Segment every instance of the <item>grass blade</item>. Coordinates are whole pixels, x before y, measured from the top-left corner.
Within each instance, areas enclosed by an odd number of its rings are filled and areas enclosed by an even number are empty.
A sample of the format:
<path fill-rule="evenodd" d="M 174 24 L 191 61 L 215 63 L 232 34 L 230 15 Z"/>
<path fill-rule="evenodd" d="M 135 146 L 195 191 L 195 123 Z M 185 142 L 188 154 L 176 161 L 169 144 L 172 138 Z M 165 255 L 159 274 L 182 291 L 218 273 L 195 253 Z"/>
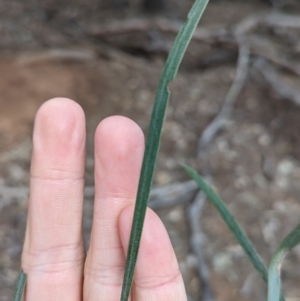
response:
<path fill-rule="evenodd" d="M 26 283 L 27 277 L 27 275 L 22 271 L 21 270 L 18 276 L 16 287 L 15 293 L 13 301 L 21 301 L 22 299 L 23 294 Z"/>
<path fill-rule="evenodd" d="M 289 251 L 293 249 L 296 245 L 300 243 L 300 224 L 298 224 L 282 242 L 277 249 L 273 257 L 272 258 L 269 270 L 268 295 L 268 301 L 279 301 L 280 297 L 281 285 L 281 280 L 280 275 L 282 263 L 285 256 Z"/>
<path fill-rule="evenodd" d="M 134 215 L 126 264 L 122 290 L 121 301 L 127 301 L 130 293 L 140 242 L 141 236 L 150 190 L 152 184 L 157 155 L 159 147 L 162 128 L 170 93 L 168 89 L 169 84 L 175 77 L 187 47 L 190 41 L 200 19 L 209 1 L 210 0 L 196 0 L 189 13 L 187 21 L 180 31 L 171 50 L 161 77 L 156 96 L 151 118 L 142 167 L 138 189 L 137 198 Z"/>
<path fill-rule="evenodd" d="M 238 242 L 244 250 L 255 269 L 257 270 L 263 280 L 268 284 L 268 272 L 266 267 L 263 261 L 248 237 L 232 215 L 224 202 L 217 194 L 203 179 L 194 169 L 184 164 L 183 166 L 186 172 L 195 180 L 199 187 L 205 194 L 210 201 L 217 210 L 226 224 L 233 234 Z M 285 300 L 279 291 L 281 301 Z"/>

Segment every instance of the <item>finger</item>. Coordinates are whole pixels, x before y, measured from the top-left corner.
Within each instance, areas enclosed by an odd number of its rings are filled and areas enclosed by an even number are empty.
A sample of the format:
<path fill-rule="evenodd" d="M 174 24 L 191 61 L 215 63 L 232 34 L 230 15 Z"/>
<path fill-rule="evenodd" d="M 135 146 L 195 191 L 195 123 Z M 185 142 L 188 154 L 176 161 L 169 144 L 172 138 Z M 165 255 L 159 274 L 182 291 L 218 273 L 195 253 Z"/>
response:
<path fill-rule="evenodd" d="M 65 301 L 77 301 L 82 300 L 82 287 L 84 252 L 82 233 L 82 215 L 84 180 L 85 152 L 85 121 L 84 114 L 80 106 L 71 100 L 60 98 L 47 101 L 39 110 L 36 116 L 33 139 L 33 151 L 31 167 L 31 178 L 28 223 L 22 257 L 22 268 L 28 276 L 25 300 L 32 301 L 48 300 Z"/>
<path fill-rule="evenodd" d="M 179 268 L 175 254 L 169 238 L 164 226 L 158 216 L 152 210 L 148 209 L 147 210 L 141 241 L 132 290 L 132 300 L 137 301 L 186 301 L 186 295 L 182 277 Z M 129 239 L 134 208 L 133 206 L 129 206 L 120 215 L 119 223 L 120 235 L 124 250 L 128 249 Z"/>
<path fill-rule="evenodd" d="M 110 117 L 101 122 L 97 129 L 95 136 L 95 195 L 94 214 L 90 246 L 87 257 L 85 269 L 84 298 L 85 301 L 103 300 L 109 301 L 119 300 L 124 270 L 125 259 L 120 240 L 118 230 L 118 218 L 122 210 L 127 206 L 135 202 L 137 188 L 144 148 L 144 140 L 142 131 L 134 122 L 124 117 L 117 116 Z"/>

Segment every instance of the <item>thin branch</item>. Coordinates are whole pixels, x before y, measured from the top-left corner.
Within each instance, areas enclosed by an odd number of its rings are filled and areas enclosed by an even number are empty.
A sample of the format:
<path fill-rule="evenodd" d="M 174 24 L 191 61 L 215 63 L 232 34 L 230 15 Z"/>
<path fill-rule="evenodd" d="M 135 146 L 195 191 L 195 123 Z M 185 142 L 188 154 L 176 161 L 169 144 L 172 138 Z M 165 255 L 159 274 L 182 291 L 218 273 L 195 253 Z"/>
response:
<path fill-rule="evenodd" d="M 216 135 L 225 125 L 230 115 L 234 105 L 244 86 L 247 78 L 248 72 L 249 59 L 250 53 L 249 44 L 246 38 L 238 32 L 237 36 L 237 40 L 239 45 L 239 53 L 238 64 L 236 73 L 234 81 L 228 93 L 225 98 L 223 106 L 220 112 L 207 127 L 206 127 L 201 136 L 198 143 L 198 157 L 200 158 L 208 145 Z"/>
<path fill-rule="evenodd" d="M 202 286 L 202 301 L 214 301 L 212 290 L 210 286 L 209 279 L 209 270 L 204 258 L 203 250 L 204 242 L 204 236 L 201 225 L 200 221 L 206 199 L 206 197 L 202 191 L 199 191 L 192 204 L 188 207 L 187 214 L 190 226 L 191 234 L 190 239 L 190 243 L 192 251 L 197 257 L 197 267 L 199 276 Z"/>
<path fill-rule="evenodd" d="M 255 49 L 253 46 L 250 52 L 256 56 L 266 60 L 278 66 L 283 69 L 295 74 L 296 75 L 300 76 L 300 66 L 296 64 L 289 63 L 289 62 L 282 58 L 283 57 L 278 55 L 278 56 L 270 54 L 268 49 L 265 50 L 267 51 L 262 51 L 259 49 Z"/>
<path fill-rule="evenodd" d="M 17 63 L 23 64 L 25 65 L 39 63 L 45 61 L 62 61 L 83 62 L 95 59 L 97 55 L 93 51 L 85 49 L 75 50 L 77 49 L 51 49 L 53 50 L 44 51 L 36 53 L 26 53 L 19 56 L 17 60 Z"/>
<path fill-rule="evenodd" d="M 179 31 L 183 24 L 182 22 L 164 18 L 149 18 L 147 19 L 130 19 L 119 21 L 110 22 L 107 24 L 96 25 L 87 29 L 86 34 L 98 38 L 107 36 L 125 34 L 137 32 L 143 32 L 151 30 L 158 30 L 162 32 L 175 34 Z M 300 17 L 277 12 L 273 12 L 269 13 L 255 14 L 244 19 L 233 27 L 239 28 L 239 32 L 246 33 L 252 31 L 256 28 L 261 25 L 272 27 L 279 27 L 296 29 L 300 29 Z M 228 35 L 231 36 L 231 31 L 223 25 L 213 29 L 197 28 L 194 34 L 193 39 L 204 41 L 215 39 L 223 38 Z"/>
<path fill-rule="evenodd" d="M 235 79 L 225 99 L 222 109 L 215 119 L 205 128 L 199 140 L 198 153 L 198 157 L 202 156 L 205 152 L 208 145 L 222 128 L 225 124 L 230 115 L 234 105 L 243 88 L 247 78 L 249 66 L 250 52 L 250 47 L 249 42 L 246 37 L 246 33 L 252 30 L 262 23 L 270 25 L 274 25 L 274 18 L 272 15 L 267 17 L 259 16 L 251 17 L 246 19 L 236 26 L 235 31 L 236 40 L 239 46 L 239 54 L 238 65 Z M 203 208 L 205 200 L 204 194 L 200 192 L 188 209 L 188 217 L 192 234 L 191 239 L 191 245 L 193 252 L 197 255 L 198 261 L 198 269 L 199 275 L 204 286 L 207 291 L 204 290 L 203 300 L 212 300 L 212 295 L 209 287 L 208 272 L 203 256 L 203 236 L 200 222 L 200 218 Z M 263 64 L 264 60 L 259 60 L 255 65 L 262 73 L 266 79 L 278 94 L 285 98 L 290 99 L 300 105 L 300 95 L 296 93 L 284 85 L 270 65 Z M 209 177 L 208 166 L 203 166 L 204 175 L 207 179 Z M 288 26 L 293 25 L 287 22 L 287 18 L 284 24 Z"/>
<path fill-rule="evenodd" d="M 192 180 L 184 182 L 178 182 L 158 187 L 154 187 L 151 191 L 148 206 L 155 210 L 156 210 L 181 204 L 190 202 L 194 196 L 198 188 L 197 184 Z M 90 199 L 94 198 L 94 187 L 90 186 L 91 187 L 85 187 L 85 198 Z"/>
<path fill-rule="evenodd" d="M 149 202 L 149 207 L 156 210 L 181 204 L 190 202 L 193 198 L 198 189 L 197 184 L 192 180 L 189 181 L 173 183 L 171 184 L 159 187 L 155 187 L 151 190 Z M 7 205 L 14 199 L 20 200 L 27 199 L 29 194 L 29 189 L 26 187 L 18 187 L 6 186 L 0 185 L 0 208 Z M 93 199 L 95 190 L 93 186 L 87 186 L 84 191 L 84 195 L 86 199 Z"/>
<path fill-rule="evenodd" d="M 198 185 L 193 180 L 185 182 L 180 183 L 180 182 L 160 187 L 153 188 L 150 193 L 149 206 L 150 207 L 155 210 L 184 203 L 187 203 L 191 201 L 195 195 L 195 194 L 198 189 Z"/>
<path fill-rule="evenodd" d="M 128 33 L 141 32 L 156 30 L 166 33 L 177 34 L 183 24 L 182 22 L 174 21 L 169 19 L 161 18 L 151 18 L 147 19 L 131 19 L 122 21 L 112 22 L 106 24 L 98 25 L 87 30 L 87 34 L 94 37 L 98 38 L 105 37 L 109 37 L 113 35 L 128 34 Z M 214 30 L 210 29 L 197 28 L 194 34 L 193 39 L 204 41 L 219 39 L 220 37 L 224 37 L 226 34 L 230 34 L 228 29 L 227 31 L 225 27 L 221 27 Z"/>
<path fill-rule="evenodd" d="M 240 22 L 230 28 L 225 25 L 213 29 L 197 28 L 194 34 L 193 40 L 195 41 L 207 43 L 213 43 L 217 42 L 232 47 L 239 46 L 239 41 L 235 38 L 237 31 L 241 35 L 245 36 L 260 26 L 264 26 L 277 28 L 300 29 L 300 17 L 292 16 L 274 11 L 266 14 L 265 13 L 252 15 L 244 19 Z M 94 27 L 87 30 L 86 34 L 96 38 L 103 38 L 125 34 L 129 34 L 137 32 L 150 32 L 157 31 L 168 34 L 169 33 L 176 34 L 182 25 L 180 21 L 175 21 L 163 18 L 153 18 L 149 19 L 135 19 L 125 20 Z M 250 44 L 250 52 L 265 58 L 281 67 L 299 75 L 300 71 L 298 67 L 291 64 L 285 60 L 280 56 L 276 56 L 268 54 L 269 51 L 263 52 L 249 42 Z M 156 47 L 148 46 L 144 46 L 146 51 L 153 51 L 153 49 L 157 51 L 168 52 L 170 45 L 165 41 L 160 41 Z"/>
<path fill-rule="evenodd" d="M 291 101 L 297 105 L 300 105 L 300 93 L 292 88 L 286 85 L 279 76 L 275 69 L 265 60 L 260 58 L 255 61 L 254 66 L 263 76 L 266 81 L 275 92 L 282 98 Z"/>
<path fill-rule="evenodd" d="M 246 26 L 238 26 L 235 30 L 235 34 L 239 47 L 239 54 L 237 72 L 233 83 L 228 93 L 225 98 L 223 106 L 220 112 L 217 116 L 204 130 L 199 140 L 198 153 L 198 157 L 202 156 L 205 152 L 209 143 L 210 143 L 224 125 L 229 117 L 232 111 L 234 105 L 243 88 L 247 78 L 250 52 L 248 40 L 245 38 L 244 34 Z M 200 219 L 206 198 L 203 192 L 199 192 L 195 199 L 188 209 L 188 219 L 190 224 L 190 228 L 192 233 L 191 238 L 191 247 L 198 260 L 198 271 L 201 282 L 203 286 L 203 295 L 202 297 L 204 301 L 213 301 L 213 295 L 209 283 L 209 272 L 204 259 L 203 252 L 203 237 L 204 235 L 201 228 Z M 209 176 L 209 171 L 208 166 L 203 166 L 204 175 L 208 180 Z"/>
<path fill-rule="evenodd" d="M 266 17 L 262 19 L 262 23 L 270 27 L 276 27 L 294 29 L 300 29 L 300 17 L 296 16 L 293 16 L 286 14 L 278 12 L 272 12 L 272 13 L 265 16 Z"/>

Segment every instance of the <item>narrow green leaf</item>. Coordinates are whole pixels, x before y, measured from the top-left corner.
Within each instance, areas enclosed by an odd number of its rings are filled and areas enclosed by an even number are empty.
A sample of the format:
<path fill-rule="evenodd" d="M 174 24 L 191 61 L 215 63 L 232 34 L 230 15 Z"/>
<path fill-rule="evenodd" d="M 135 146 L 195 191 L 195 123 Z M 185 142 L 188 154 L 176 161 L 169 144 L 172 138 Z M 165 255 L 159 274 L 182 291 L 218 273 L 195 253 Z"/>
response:
<path fill-rule="evenodd" d="M 21 301 L 22 299 L 23 294 L 26 283 L 27 277 L 27 275 L 22 271 L 21 270 L 18 276 L 15 292 L 14 298 L 13 301 Z"/>
<path fill-rule="evenodd" d="M 188 166 L 185 165 L 183 166 L 186 171 L 197 183 L 200 188 L 211 202 L 217 210 L 239 243 L 243 248 L 249 258 L 256 269 L 264 280 L 267 281 L 267 270 L 261 258 L 257 252 L 247 236 L 241 227 L 237 222 L 232 215 L 224 202 L 213 190 L 198 174 L 195 170 Z"/>
<path fill-rule="evenodd" d="M 161 77 L 156 96 L 151 118 L 142 167 L 138 189 L 137 198 L 134 215 L 126 264 L 122 290 L 121 301 L 127 301 L 130 293 L 140 242 L 148 199 L 153 179 L 157 155 L 159 147 L 161 134 L 170 93 L 168 89 L 168 85 L 175 77 L 185 52 L 199 21 L 209 1 L 210 0 L 196 0 L 189 13 L 187 21 L 180 31 L 171 50 Z"/>
<path fill-rule="evenodd" d="M 289 251 L 293 249 L 296 245 L 300 243 L 300 224 L 298 224 L 282 242 L 277 249 L 272 258 L 270 265 L 268 277 L 269 277 L 268 288 L 268 301 L 279 301 L 280 297 L 281 285 L 281 280 L 280 276 L 282 263 L 285 256 Z"/>
<path fill-rule="evenodd" d="M 268 284 L 268 272 L 266 267 L 263 261 L 248 237 L 232 215 L 224 202 L 217 194 L 203 179 L 194 169 L 186 165 L 183 165 L 184 168 L 189 175 L 195 180 L 199 187 L 205 194 L 210 201 L 217 210 L 226 224 L 233 234 L 240 245 L 241 245 L 255 269 L 257 270 L 263 280 Z M 281 301 L 285 300 L 281 294 Z"/>

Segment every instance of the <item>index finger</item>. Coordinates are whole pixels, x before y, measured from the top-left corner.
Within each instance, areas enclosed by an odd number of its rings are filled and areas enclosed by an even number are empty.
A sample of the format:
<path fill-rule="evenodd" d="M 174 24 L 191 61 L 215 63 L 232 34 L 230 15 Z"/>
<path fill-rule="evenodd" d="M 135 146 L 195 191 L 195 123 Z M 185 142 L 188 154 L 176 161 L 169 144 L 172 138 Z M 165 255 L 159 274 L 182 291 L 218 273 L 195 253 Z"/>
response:
<path fill-rule="evenodd" d="M 28 222 L 22 259 L 22 268 L 28 276 L 25 295 L 25 299 L 31 301 L 63 300 L 76 301 L 82 300 L 82 288 L 83 264 L 85 256 L 82 235 L 82 215 L 84 180 L 85 152 L 85 121 L 84 114 L 79 105 L 68 99 L 58 98 L 46 102 L 40 109 L 37 114 L 34 127 L 33 144 Z"/>

